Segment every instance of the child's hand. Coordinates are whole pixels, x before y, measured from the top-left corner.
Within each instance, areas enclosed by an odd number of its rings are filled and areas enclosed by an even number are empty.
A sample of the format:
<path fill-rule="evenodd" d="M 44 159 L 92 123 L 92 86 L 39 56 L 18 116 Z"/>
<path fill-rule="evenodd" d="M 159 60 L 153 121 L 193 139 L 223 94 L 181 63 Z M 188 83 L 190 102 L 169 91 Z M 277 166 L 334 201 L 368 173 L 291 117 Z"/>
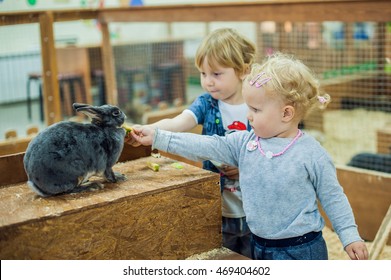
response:
<path fill-rule="evenodd" d="M 126 133 L 125 139 L 125 143 L 134 146 L 132 147 L 137 147 L 141 145 L 133 136 L 131 133 L 132 132 L 127 132 L 129 133 Z M 134 129 L 141 129 L 142 126 L 140 125 L 133 125 L 132 127 L 132 131 Z"/>
<path fill-rule="evenodd" d="M 349 256 L 351 260 L 367 260 L 368 258 L 368 251 L 366 246 L 364 242 L 360 241 L 358 241 L 350 244 L 345 247 L 345 250 Z"/>
<path fill-rule="evenodd" d="M 155 129 L 153 127 L 147 126 L 137 126 L 132 128 L 134 129 L 131 131 L 131 135 L 134 139 L 136 141 L 140 144 L 147 146 L 152 144 L 154 137 L 155 133 Z"/>

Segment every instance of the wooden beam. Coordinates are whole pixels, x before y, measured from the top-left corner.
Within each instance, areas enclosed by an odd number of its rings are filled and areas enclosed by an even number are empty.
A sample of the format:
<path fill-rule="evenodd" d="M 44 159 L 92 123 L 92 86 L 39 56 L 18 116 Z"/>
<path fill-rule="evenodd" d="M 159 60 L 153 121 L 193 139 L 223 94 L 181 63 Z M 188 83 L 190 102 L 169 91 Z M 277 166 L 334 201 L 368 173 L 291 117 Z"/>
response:
<path fill-rule="evenodd" d="M 32 136 L 27 136 L 29 137 L 17 138 L 9 139 L 2 141 L 0 141 L 0 156 L 4 156 L 17 153 L 25 152 L 28 145 L 32 138 Z"/>
<path fill-rule="evenodd" d="M 54 11 L 54 21 L 57 22 L 70 21 L 74 21 L 84 19 L 82 20 L 91 19 L 97 19 L 98 15 L 98 10 L 96 9 L 82 9 L 76 10 L 78 9 L 74 9 L 72 10 L 60 10 Z"/>
<path fill-rule="evenodd" d="M 118 8 L 101 10 L 100 13 L 102 21 L 109 22 L 169 22 L 220 21 L 278 21 L 282 22 L 289 21 L 313 22 L 330 21 L 342 21 L 346 22 L 369 21 L 389 21 L 391 17 L 391 6 L 389 1 L 384 0 L 380 1 L 273 1 L 251 2 L 185 5 L 155 6 L 134 7 L 117 9 Z"/>
<path fill-rule="evenodd" d="M 373 242 L 370 250 L 369 257 L 370 260 L 376 260 L 381 253 L 383 248 L 386 244 L 391 230 L 391 204 L 388 209 L 387 213 L 384 218 L 379 229 Z"/>
<path fill-rule="evenodd" d="M 116 81 L 116 77 L 114 62 L 114 58 L 112 46 L 110 42 L 110 34 L 109 30 L 108 23 L 103 22 L 101 23 L 102 43 L 102 61 L 104 77 L 103 78 L 105 81 L 105 85 L 106 103 L 114 105 L 118 105 L 118 94 Z"/>
<path fill-rule="evenodd" d="M 39 23 L 41 15 L 46 13 L 49 11 L 42 11 L 38 11 L 18 12 L 10 12 L 0 13 L 0 26 L 9 25 L 22 24 Z M 98 10 L 94 9 L 83 9 L 77 10 L 52 10 L 53 16 L 53 20 L 56 22 L 68 21 L 72 21 L 84 19 L 96 19 L 98 15 Z"/>
<path fill-rule="evenodd" d="M 24 151 L 23 153 L 11 154 L 13 155 L 0 156 L 0 189 L 6 186 L 6 185 L 18 183 L 22 182 L 27 181 L 27 176 L 24 169 L 23 163 Z"/>
<path fill-rule="evenodd" d="M 56 55 L 53 25 L 53 12 L 46 12 L 41 14 L 40 15 L 40 31 L 41 39 L 42 61 L 43 94 L 45 117 L 46 124 L 49 125 L 61 121 L 62 117 L 58 78 L 58 73 Z"/>
<path fill-rule="evenodd" d="M 67 10 L 52 10 L 54 22 L 101 18 L 101 22 L 169 22 L 218 21 L 264 21 L 268 20 L 281 22 L 290 21 L 302 22 L 341 21 L 348 22 L 367 21 L 386 22 L 391 20 L 391 6 L 389 0 L 344 0 L 346 1 L 332 0 L 325 1 L 321 0 L 303 1 L 294 0 L 276 1 L 243 2 L 231 3 L 171 5 L 93 9 Z M 12 12 L 0 13 L 0 26 L 5 25 L 9 25 L 33 23 L 39 22 L 40 15 L 48 12 L 46 11 L 35 11 L 33 12 Z"/>
<path fill-rule="evenodd" d="M 37 11 L 33 12 L 28 11 L 30 12 L 14 12 L 0 13 L 0 26 L 13 25 L 22 24 L 39 23 L 40 19 L 41 12 Z"/>

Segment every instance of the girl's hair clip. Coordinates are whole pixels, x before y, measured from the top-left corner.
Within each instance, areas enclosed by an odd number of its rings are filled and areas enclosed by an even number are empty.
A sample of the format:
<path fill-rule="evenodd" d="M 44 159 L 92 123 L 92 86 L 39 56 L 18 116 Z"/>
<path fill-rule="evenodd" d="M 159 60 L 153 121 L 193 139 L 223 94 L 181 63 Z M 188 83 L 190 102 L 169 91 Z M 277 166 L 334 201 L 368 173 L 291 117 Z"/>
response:
<path fill-rule="evenodd" d="M 327 102 L 327 99 L 326 98 L 322 96 L 318 96 L 318 99 L 321 104 L 323 104 Z"/>
<path fill-rule="evenodd" d="M 261 72 L 261 73 L 257 75 L 254 79 L 252 79 L 249 83 L 252 87 L 254 84 L 256 88 L 258 88 L 265 84 L 273 78 L 269 77 L 265 77 L 261 79 L 262 75 L 263 76 L 267 74 L 265 72 Z M 258 82 L 257 82 L 260 78 L 261 80 Z"/>

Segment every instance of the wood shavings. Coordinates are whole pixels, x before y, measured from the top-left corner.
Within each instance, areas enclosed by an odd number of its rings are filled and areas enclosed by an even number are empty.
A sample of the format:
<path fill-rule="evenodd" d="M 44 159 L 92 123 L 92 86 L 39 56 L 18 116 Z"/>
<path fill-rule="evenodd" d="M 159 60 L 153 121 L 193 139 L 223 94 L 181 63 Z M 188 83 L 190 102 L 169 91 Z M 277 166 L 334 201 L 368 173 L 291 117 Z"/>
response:
<path fill-rule="evenodd" d="M 198 254 L 193 255 L 185 259 L 188 260 L 201 260 L 214 259 L 218 259 L 218 255 L 219 256 L 226 254 L 229 254 L 233 252 L 227 248 L 223 247 L 222 248 L 218 248 L 205 252 Z"/>
<path fill-rule="evenodd" d="M 325 227 L 322 232 L 324 238 L 326 242 L 330 260 L 350 260 L 349 256 L 347 254 L 344 250 L 342 245 L 337 235 L 334 231 L 327 227 Z M 383 260 L 391 260 L 391 246 L 384 246 L 384 248 L 378 259 Z M 366 242 L 366 245 L 369 251 L 371 250 L 372 242 Z"/>

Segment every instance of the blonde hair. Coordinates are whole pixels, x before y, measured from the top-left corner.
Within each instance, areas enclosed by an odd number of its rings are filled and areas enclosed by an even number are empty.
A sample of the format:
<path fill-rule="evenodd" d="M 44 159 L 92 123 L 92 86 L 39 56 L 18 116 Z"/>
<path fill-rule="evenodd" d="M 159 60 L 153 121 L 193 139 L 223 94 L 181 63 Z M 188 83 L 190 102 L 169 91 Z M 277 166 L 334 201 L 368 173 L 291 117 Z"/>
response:
<path fill-rule="evenodd" d="M 256 54 L 256 49 L 255 44 L 240 34 L 236 30 L 229 28 L 221 28 L 212 32 L 204 39 L 199 47 L 198 47 L 195 58 L 195 65 L 200 70 L 205 59 L 207 58 L 209 66 L 213 69 L 219 66 L 229 68 L 233 68 L 238 76 L 248 73 L 251 65 L 254 62 Z"/>
<path fill-rule="evenodd" d="M 326 108 L 331 99 L 329 95 L 321 91 L 319 82 L 316 78 L 314 73 L 301 61 L 290 55 L 277 52 L 267 57 L 263 64 L 253 64 L 252 67 L 251 72 L 246 78 L 245 82 L 249 82 L 259 75 L 260 73 L 265 72 L 264 77 L 272 78 L 262 86 L 273 94 L 277 94 L 282 99 L 285 104 L 291 105 L 295 108 L 296 114 L 300 119 L 304 119 L 313 109 L 318 108 L 322 109 Z"/>

